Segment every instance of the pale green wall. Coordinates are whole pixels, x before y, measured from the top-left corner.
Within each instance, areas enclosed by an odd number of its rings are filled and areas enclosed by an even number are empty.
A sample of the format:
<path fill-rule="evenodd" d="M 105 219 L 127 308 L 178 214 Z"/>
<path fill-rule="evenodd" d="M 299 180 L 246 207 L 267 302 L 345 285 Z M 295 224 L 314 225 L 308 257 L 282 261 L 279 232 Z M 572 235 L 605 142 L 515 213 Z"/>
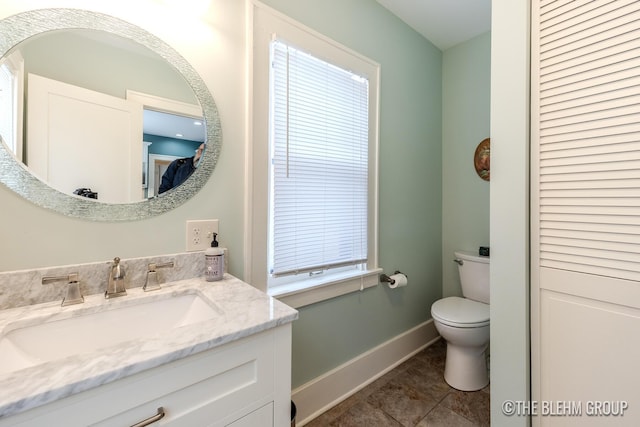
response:
<path fill-rule="evenodd" d="M 333 299 L 300 309 L 300 318 L 293 324 L 293 387 L 299 386 L 400 333 L 430 318 L 430 305 L 441 296 L 442 283 L 441 266 L 442 164 L 441 132 L 442 120 L 441 107 L 442 55 L 440 51 L 373 0 L 269 0 L 265 3 L 381 64 L 380 151 L 380 264 L 388 274 L 398 268 L 409 276 L 409 284 L 406 288 L 393 290 L 381 287 Z"/>
<path fill-rule="evenodd" d="M 456 264 L 452 262 L 455 250 L 478 252 L 479 246 L 489 246 L 489 195 L 490 183 L 481 179 L 476 173 L 473 162 L 473 158 L 477 145 L 484 139 L 489 137 L 490 113 L 490 71 L 491 37 L 489 32 L 443 51 L 443 140 L 442 144 L 443 182 L 443 220 L 442 224 L 443 288 L 443 296 L 461 295 L 460 282 Z"/>
<path fill-rule="evenodd" d="M 398 268 L 409 276 L 409 286 L 394 291 L 382 286 L 330 300 L 301 309 L 299 319 L 293 325 L 293 387 L 298 386 L 430 318 L 429 306 L 442 295 L 442 53 L 373 0 L 268 0 L 268 4 L 381 64 L 379 236 L 380 240 L 380 264 L 388 274 Z M 124 258 L 179 252 L 185 248 L 185 220 L 219 218 L 221 241 L 230 248 L 231 273 L 241 277 L 244 265 L 243 228 L 246 109 L 244 2 L 236 0 L 212 0 L 207 19 L 182 21 L 161 8 L 160 2 L 148 1 L 139 8 L 123 7 L 120 2 L 104 2 L 100 0 L 66 0 L 64 4 L 108 13 L 149 29 L 173 46 L 193 64 L 211 90 L 221 114 L 223 145 L 219 163 L 211 179 L 193 199 L 172 211 L 149 220 L 118 223 L 99 223 L 67 218 L 33 205 L 0 186 L 0 204 L 2 210 L 0 267 L 2 271 L 107 260 L 117 255 Z M 0 18 L 23 9 L 24 0 L 5 0 L 0 5 Z M 62 6 L 58 0 L 39 0 L 42 7 Z"/>

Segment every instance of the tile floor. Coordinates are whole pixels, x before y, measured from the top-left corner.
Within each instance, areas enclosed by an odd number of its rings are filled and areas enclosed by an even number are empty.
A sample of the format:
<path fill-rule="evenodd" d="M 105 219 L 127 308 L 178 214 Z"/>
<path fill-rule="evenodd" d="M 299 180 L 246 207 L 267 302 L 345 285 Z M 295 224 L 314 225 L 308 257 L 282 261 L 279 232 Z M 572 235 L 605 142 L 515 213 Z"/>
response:
<path fill-rule="evenodd" d="M 490 386 L 475 392 L 464 392 L 451 388 L 443 379 L 446 344 L 442 339 L 435 343 L 364 388 L 360 391 L 308 423 L 306 427 L 349 427 L 353 426 L 374 427 L 424 427 L 441 426 L 445 427 L 490 426 Z"/>

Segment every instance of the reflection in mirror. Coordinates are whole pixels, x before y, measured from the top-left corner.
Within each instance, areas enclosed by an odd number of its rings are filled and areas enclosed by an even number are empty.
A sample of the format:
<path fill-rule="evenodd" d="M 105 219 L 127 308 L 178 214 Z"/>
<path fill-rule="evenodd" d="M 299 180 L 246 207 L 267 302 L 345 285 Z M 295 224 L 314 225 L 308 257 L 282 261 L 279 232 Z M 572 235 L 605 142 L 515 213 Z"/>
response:
<path fill-rule="evenodd" d="M 133 41 L 103 31 L 69 29 L 48 32 L 29 38 L 10 51 L 1 64 L 11 77 L 8 90 L 24 101 L 23 111 L 14 105 L 5 139 L 9 142 L 17 158 L 22 160 L 32 173 L 52 187 L 64 193 L 83 194 L 107 203 L 128 203 L 155 196 L 158 192 L 146 185 L 145 178 L 150 174 L 148 154 L 170 157 L 189 157 L 205 138 L 202 123 L 201 109 L 191 89 L 181 75 L 155 53 Z M 25 138 L 21 141 L 14 135 L 13 128 L 22 128 L 22 116 L 26 124 Z M 161 106 L 144 104 L 145 99 L 162 102 Z M 18 84 L 27 75 L 27 85 Z M 148 108 L 165 108 L 163 113 Z"/>
<path fill-rule="evenodd" d="M 148 198 L 163 193 L 175 185 L 172 180 L 170 188 L 167 183 L 161 187 L 163 177 L 168 183 L 169 175 L 166 171 L 172 163 L 181 161 L 185 163 L 191 158 L 195 169 L 204 150 L 205 137 L 202 119 L 145 109 L 144 113 L 143 171 L 143 180 L 144 196 Z M 190 169 L 187 178 L 194 172 Z"/>
<path fill-rule="evenodd" d="M 99 220 L 123 220 L 140 219 L 161 213 L 183 203 L 203 186 L 216 163 L 220 147 L 220 126 L 215 104 L 204 83 L 190 65 L 169 46 L 144 30 L 116 18 L 92 12 L 67 9 L 46 9 L 27 12 L 0 20 L 0 106 L 3 112 L 0 134 L 4 143 L 0 145 L 1 182 L 34 203 L 56 210 L 66 215 Z M 173 159 L 192 157 L 204 142 L 206 148 L 191 177 L 180 186 L 158 196 L 164 167 Z"/>

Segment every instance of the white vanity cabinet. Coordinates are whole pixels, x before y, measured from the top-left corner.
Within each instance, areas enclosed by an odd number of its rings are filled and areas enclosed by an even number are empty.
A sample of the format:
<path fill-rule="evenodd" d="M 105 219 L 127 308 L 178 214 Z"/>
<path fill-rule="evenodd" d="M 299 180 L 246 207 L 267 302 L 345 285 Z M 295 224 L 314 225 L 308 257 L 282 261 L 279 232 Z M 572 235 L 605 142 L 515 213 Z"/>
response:
<path fill-rule="evenodd" d="M 166 415 L 150 426 L 228 426 L 239 427 L 286 426 L 290 425 L 291 323 L 283 325 L 168 363 L 15 415 L 7 418 L 0 418 L 0 426 L 47 426 L 51 425 L 78 426 L 130 426 L 152 417 L 158 413 L 158 408 L 162 407 Z"/>

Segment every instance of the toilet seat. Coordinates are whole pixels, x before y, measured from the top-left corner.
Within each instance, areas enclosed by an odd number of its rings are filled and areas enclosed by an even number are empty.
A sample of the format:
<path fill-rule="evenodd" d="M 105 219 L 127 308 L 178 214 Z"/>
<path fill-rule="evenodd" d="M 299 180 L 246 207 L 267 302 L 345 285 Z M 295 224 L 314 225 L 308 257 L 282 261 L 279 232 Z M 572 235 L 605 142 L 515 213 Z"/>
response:
<path fill-rule="evenodd" d="M 491 307 L 487 304 L 472 300 L 454 296 L 441 299 L 437 301 L 432 305 L 431 310 L 432 317 L 443 324 L 453 327 L 462 328 L 476 328 L 489 325 L 490 321 L 489 316 Z"/>

